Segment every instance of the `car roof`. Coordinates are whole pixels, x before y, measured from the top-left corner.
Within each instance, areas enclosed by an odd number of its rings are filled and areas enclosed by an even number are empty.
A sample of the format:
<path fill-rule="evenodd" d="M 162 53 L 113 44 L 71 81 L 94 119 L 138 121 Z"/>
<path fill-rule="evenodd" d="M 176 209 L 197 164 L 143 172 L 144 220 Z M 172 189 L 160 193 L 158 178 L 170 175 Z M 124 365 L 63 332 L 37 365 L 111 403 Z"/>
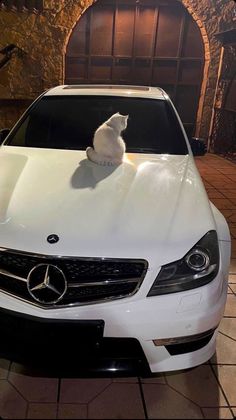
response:
<path fill-rule="evenodd" d="M 140 86 L 118 85 L 61 85 L 48 90 L 45 94 L 45 96 L 59 96 L 64 95 L 68 96 L 73 95 L 87 95 L 114 96 L 137 97 L 158 99 L 166 99 L 166 95 L 164 91 L 160 88 L 156 87 Z"/>

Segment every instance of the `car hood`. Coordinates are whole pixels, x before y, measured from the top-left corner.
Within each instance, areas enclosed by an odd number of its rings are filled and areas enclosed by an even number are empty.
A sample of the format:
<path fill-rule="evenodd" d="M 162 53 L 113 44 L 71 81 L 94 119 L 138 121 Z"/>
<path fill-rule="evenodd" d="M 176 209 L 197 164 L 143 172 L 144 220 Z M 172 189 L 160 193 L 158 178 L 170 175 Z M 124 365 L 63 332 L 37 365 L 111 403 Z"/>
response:
<path fill-rule="evenodd" d="M 43 254 L 91 257 L 143 258 L 156 264 L 163 264 L 180 258 L 208 231 L 216 228 L 209 203 L 199 175 L 191 156 L 180 156 L 145 154 L 127 154 L 125 162 L 119 166 L 100 166 L 87 160 L 85 151 L 53 150 L 2 146 L 0 150 L 0 247 L 8 248 Z M 48 244 L 47 237 L 51 234 L 57 234 L 60 239 L 56 244 Z"/>

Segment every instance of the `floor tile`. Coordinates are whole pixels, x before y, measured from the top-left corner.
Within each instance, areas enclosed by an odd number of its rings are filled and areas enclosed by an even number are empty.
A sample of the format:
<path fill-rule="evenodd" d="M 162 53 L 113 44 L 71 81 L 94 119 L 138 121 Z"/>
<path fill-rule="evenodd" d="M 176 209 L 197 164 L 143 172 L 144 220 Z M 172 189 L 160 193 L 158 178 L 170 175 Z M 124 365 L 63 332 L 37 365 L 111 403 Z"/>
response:
<path fill-rule="evenodd" d="M 230 284 L 229 287 L 230 288 L 232 293 L 236 294 L 236 284 L 234 283 L 235 284 Z"/>
<path fill-rule="evenodd" d="M 236 296 L 232 294 L 233 295 L 227 295 L 227 299 L 226 304 L 224 315 L 226 317 L 236 317 Z"/>
<path fill-rule="evenodd" d="M 24 397 L 27 401 L 32 402 L 57 402 L 58 384 L 58 380 L 55 378 L 48 378 L 32 377 L 25 374 L 20 371 L 24 368 L 20 365 L 14 364 L 11 366 L 11 370 L 9 374 L 9 382 L 13 384 L 16 388 Z"/>
<path fill-rule="evenodd" d="M 230 285 L 228 285 L 227 294 L 233 294 L 233 290 L 231 289 Z"/>
<path fill-rule="evenodd" d="M 236 366 L 227 366 L 219 365 L 217 366 L 213 366 L 214 369 L 217 375 L 219 381 L 225 393 L 230 405 L 235 406 L 236 406 Z M 226 404 L 222 404 L 220 405 L 224 405 Z"/>
<path fill-rule="evenodd" d="M 202 409 L 205 419 L 233 419 L 233 416 L 229 408 L 224 407 L 221 407 L 217 408 L 204 408 Z"/>
<path fill-rule="evenodd" d="M 231 180 L 235 182 L 236 182 L 236 171 L 235 173 L 229 174 L 227 174 L 227 177 Z"/>
<path fill-rule="evenodd" d="M 232 210 L 232 213 L 229 217 L 228 221 L 234 223 L 236 223 L 236 211 L 234 210 Z"/>
<path fill-rule="evenodd" d="M 143 389 L 147 412 L 148 418 L 153 419 L 158 419 L 199 419 L 203 418 L 200 408 L 195 404 L 171 388 L 167 385 L 153 384 L 142 384 Z"/>
<path fill-rule="evenodd" d="M 27 417 L 29 419 L 56 419 L 57 413 L 57 404 L 43 403 L 37 404 L 39 403 L 30 403 L 28 408 Z"/>
<path fill-rule="evenodd" d="M 235 183 L 234 181 L 230 181 L 230 180 L 227 182 L 222 181 L 218 180 L 220 181 L 212 181 L 211 184 L 214 188 L 221 190 L 231 190 L 235 188 Z"/>
<path fill-rule="evenodd" d="M 136 377 L 126 377 L 122 378 L 114 378 L 113 377 L 112 382 L 119 383 L 138 383 L 138 378 Z"/>
<path fill-rule="evenodd" d="M 216 207 L 220 210 L 225 209 L 235 209 L 236 207 L 236 205 L 232 203 L 229 199 L 225 198 L 212 198 L 211 200 Z"/>
<path fill-rule="evenodd" d="M 226 175 L 230 175 L 230 174 L 234 175 L 235 173 L 235 168 L 233 164 L 232 166 L 230 166 L 224 169 L 223 173 Z"/>
<path fill-rule="evenodd" d="M 222 405 L 227 405 L 224 397 L 221 391 L 218 386 L 218 384 L 210 366 L 206 365 L 198 367 L 194 369 L 189 370 L 183 373 L 178 373 L 171 375 L 167 375 L 167 383 L 174 389 L 197 404 L 201 406 L 208 407 L 216 407 Z"/>
<path fill-rule="evenodd" d="M 212 199 L 225 198 L 223 194 L 217 190 L 215 189 L 210 189 L 208 193 L 208 197 L 212 200 Z"/>
<path fill-rule="evenodd" d="M 212 363 L 223 364 L 236 364 L 236 341 L 232 338 L 226 336 L 219 333 L 217 337 L 217 341 L 216 354 L 212 357 L 211 361 Z M 234 320 L 236 321 L 236 317 Z"/>
<path fill-rule="evenodd" d="M 60 403 L 76 403 L 74 404 L 83 403 L 87 403 L 93 399 L 99 394 L 108 386 L 111 384 L 111 379 L 102 378 L 104 379 L 62 379 L 61 382 Z"/>
<path fill-rule="evenodd" d="M 59 404 L 58 411 L 58 419 L 86 419 L 87 417 L 87 405 L 85 404 Z"/>
<path fill-rule="evenodd" d="M 143 383 L 150 384 L 166 384 L 167 382 L 165 376 L 166 375 L 158 375 L 155 377 L 149 378 L 145 378 L 141 379 L 142 384 Z"/>
<path fill-rule="evenodd" d="M 225 190 L 223 188 L 222 193 L 223 193 L 225 197 L 230 198 L 236 198 L 236 188 L 234 187 L 233 189 L 229 189 Z"/>
<path fill-rule="evenodd" d="M 236 285 L 236 274 L 229 274 L 229 280 L 228 278 L 229 283 L 235 283 Z"/>
<path fill-rule="evenodd" d="M 0 379 L 5 379 L 7 378 L 10 365 L 10 361 L 5 359 L 0 359 Z"/>
<path fill-rule="evenodd" d="M 0 415 L 2 418 L 19 419 L 24 419 L 26 415 L 27 407 L 27 403 L 24 399 L 16 390 L 12 385 L 5 380 L 0 380 Z"/>
<path fill-rule="evenodd" d="M 228 222 L 233 223 L 231 220 L 231 222 L 230 222 L 230 217 L 231 217 L 234 211 L 235 210 L 227 209 L 222 209 L 221 212 L 224 216 L 226 219 L 228 223 L 230 223 Z"/>
<path fill-rule="evenodd" d="M 231 246 L 232 247 L 231 250 L 231 256 L 232 258 L 236 258 L 236 239 L 232 239 Z"/>
<path fill-rule="evenodd" d="M 89 404 L 88 409 L 88 418 L 91 419 L 144 419 L 145 417 L 141 396 L 140 389 L 138 384 L 125 384 L 113 383 L 109 386 Z"/>
<path fill-rule="evenodd" d="M 219 326 L 219 331 L 235 340 L 236 342 L 236 318 L 223 318 Z"/>
<path fill-rule="evenodd" d="M 231 236 L 232 238 L 236 238 L 236 225 L 235 227 L 233 226 L 234 227 L 230 226 L 230 230 Z"/>

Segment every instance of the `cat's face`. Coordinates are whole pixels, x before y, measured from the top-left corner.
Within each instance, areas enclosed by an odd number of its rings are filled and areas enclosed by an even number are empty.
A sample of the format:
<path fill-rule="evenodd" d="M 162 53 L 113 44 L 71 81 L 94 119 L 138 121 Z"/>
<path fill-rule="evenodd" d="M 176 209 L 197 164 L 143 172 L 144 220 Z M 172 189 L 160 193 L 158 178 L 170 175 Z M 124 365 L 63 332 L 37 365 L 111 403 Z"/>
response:
<path fill-rule="evenodd" d="M 117 130 L 118 128 L 120 132 L 126 129 L 129 115 L 121 115 L 119 112 L 115 114 L 110 118 L 110 122 L 111 121 L 113 126 L 116 126 Z"/>

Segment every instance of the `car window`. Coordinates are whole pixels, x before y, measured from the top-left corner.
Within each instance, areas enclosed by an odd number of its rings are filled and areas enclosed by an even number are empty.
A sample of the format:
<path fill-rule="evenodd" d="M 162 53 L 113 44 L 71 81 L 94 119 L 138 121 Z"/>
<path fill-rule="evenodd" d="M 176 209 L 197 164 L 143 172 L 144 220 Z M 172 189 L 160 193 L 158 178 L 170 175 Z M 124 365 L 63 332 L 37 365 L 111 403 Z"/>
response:
<path fill-rule="evenodd" d="M 6 145 L 30 147 L 83 150 L 92 145 L 93 136 L 96 129 L 116 112 L 129 116 L 127 129 L 122 135 L 125 141 L 128 152 L 161 153 L 182 155 L 188 153 L 185 139 L 181 127 L 171 106 L 166 100 L 104 96 L 69 96 L 45 96 L 35 103 L 8 138 Z"/>

